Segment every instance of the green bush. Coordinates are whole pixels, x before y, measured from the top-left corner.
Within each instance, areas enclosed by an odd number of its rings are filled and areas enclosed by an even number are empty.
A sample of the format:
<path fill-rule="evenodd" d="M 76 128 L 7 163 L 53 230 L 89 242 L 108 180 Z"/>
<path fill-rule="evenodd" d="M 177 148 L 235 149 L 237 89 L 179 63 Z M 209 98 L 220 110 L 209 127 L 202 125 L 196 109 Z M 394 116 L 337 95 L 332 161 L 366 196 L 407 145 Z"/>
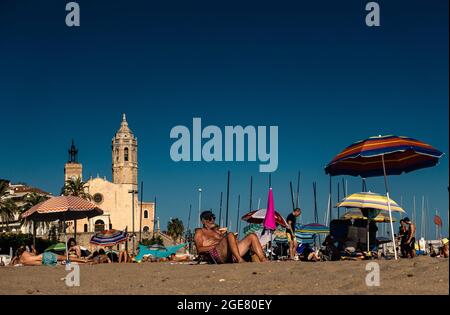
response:
<path fill-rule="evenodd" d="M 33 238 L 32 234 L 0 233 L 0 254 L 9 254 L 10 248 L 12 246 L 14 252 L 21 246 L 31 246 L 33 243 Z M 56 243 L 55 241 L 40 238 L 36 238 L 36 249 L 38 253 L 42 253 L 46 248 Z"/>

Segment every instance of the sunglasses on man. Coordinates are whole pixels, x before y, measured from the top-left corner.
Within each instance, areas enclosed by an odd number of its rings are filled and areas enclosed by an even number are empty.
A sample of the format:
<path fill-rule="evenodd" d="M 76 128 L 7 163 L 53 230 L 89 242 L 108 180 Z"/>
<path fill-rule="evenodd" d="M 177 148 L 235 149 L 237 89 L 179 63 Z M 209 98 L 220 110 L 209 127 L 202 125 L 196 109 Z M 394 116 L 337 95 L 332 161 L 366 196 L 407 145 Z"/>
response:
<path fill-rule="evenodd" d="M 203 217 L 203 220 L 207 221 L 211 221 L 215 220 L 216 216 L 215 218 L 215 215 L 211 214 L 213 215 L 207 215 Z"/>

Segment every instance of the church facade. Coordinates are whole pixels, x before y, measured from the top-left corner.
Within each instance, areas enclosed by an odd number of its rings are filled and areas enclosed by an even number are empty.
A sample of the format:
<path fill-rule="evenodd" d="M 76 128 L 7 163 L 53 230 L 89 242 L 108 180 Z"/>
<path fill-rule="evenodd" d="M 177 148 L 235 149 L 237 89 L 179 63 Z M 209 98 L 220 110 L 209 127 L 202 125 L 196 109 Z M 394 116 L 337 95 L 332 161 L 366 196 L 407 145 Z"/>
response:
<path fill-rule="evenodd" d="M 138 143 L 135 136 L 129 127 L 125 114 L 123 114 L 121 124 L 119 129 L 115 134 L 112 140 L 111 152 L 112 162 L 112 181 L 108 181 L 106 178 L 90 178 L 86 183 L 86 190 L 92 197 L 91 202 L 95 203 L 99 208 L 103 210 L 103 215 L 88 219 L 78 220 L 76 224 L 76 233 L 91 233 L 109 229 L 126 230 L 129 232 L 140 232 L 144 235 L 153 233 L 154 225 L 154 202 L 140 202 L 138 190 Z M 82 169 L 82 164 L 78 162 L 77 157 L 78 152 L 73 143 L 69 153 L 69 161 L 65 164 L 64 173 L 65 181 L 71 178 L 83 178 Z M 70 233 L 75 233 L 74 224 L 71 224 L 68 231 Z"/>

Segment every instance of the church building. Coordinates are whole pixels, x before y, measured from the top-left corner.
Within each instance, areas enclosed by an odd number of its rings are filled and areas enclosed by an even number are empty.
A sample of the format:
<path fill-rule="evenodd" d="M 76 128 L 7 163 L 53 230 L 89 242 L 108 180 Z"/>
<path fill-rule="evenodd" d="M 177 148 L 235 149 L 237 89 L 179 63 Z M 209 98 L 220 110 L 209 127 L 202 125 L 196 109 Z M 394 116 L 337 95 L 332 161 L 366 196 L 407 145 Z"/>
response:
<path fill-rule="evenodd" d="M 123 115 L 121 125 L 112 140 L 112 182 L 104 178 L 90 178 L 86 183 L 87 192 L 92 196 L 91 202 L 95 203 L 99 208 L 103 210 L 103 215 L 89 219 L 77 220 L 77 233 L 88 233 L 100 231 L 108 229 L 126 230 L 129 232 L 143 232 L 145 235 L 153 232 L 154 224 L 154 202 L 140 202 L 138 190 L 138 144 L 137 139 L 129 127 L 124 113 Z M 72 145 L 69 151 L 69 160 L 65 165 L 64 171 L 65 181 L 71 178 L 83 178 L 82 169 L 82 164 L 77 160 L 78 151 L 72 141 Z M 74 227 L 72 223 L 68 231 L 70 233 L 74 233 Z"/>

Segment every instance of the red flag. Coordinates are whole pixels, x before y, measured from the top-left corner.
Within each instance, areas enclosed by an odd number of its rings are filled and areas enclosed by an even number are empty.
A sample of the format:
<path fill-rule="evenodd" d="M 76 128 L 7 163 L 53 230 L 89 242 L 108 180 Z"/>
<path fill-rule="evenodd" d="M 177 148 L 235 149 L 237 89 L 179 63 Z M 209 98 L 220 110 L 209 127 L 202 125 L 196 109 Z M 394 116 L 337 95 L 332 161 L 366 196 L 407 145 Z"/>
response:
<path fill-rule="evenodd" d="M 440 216 L 436 215 L 434 217 L 434 223 L 439 226 L 442 227 L 442 218 L 441 220 Z"/>

